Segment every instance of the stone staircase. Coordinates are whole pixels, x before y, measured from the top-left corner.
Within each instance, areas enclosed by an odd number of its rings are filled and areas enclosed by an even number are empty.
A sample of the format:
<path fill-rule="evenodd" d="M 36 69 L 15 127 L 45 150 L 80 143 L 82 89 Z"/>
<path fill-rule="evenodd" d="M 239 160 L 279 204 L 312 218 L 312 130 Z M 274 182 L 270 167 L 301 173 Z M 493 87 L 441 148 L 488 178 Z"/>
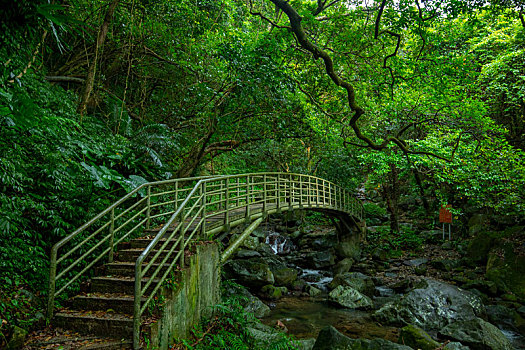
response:
<path fill-rule="evenodd" d="M 68 300 L 65 307 L 57 311 L 53 319 L 53 326 L 79 333 L 113 338 L 106 348 L 101 345 L 98 349 L 132 349 L 133 325 L 133 314 L 135 261 L 152 239 L 148 238 L 139 238 L 118 245 L 113 263 L 107 263 L 96 270 L 96 275 L 87 284 L 87 292 L 83 292 Z M 148 320 L 143 320 L 143 334 L 148 334 L 147 324 L 155 323 L 155 315 L 147 315 Z M 148 293 L 154 288 L 155 283 L 151 283 Z M 156 269 L 150 267 L 149 275 Z M 165 257 L 165 252 L 161 252 L 160 258 Z M 157 251 L 153 251 L 149 256 L 154 256 Z M 150 278 L 146 276 L 143 281 L 144 283 Z M 168 265 L 168 264 L 160 271 L 164 272 Z M 160 264 L 154 264 L 157 268 Z"/>

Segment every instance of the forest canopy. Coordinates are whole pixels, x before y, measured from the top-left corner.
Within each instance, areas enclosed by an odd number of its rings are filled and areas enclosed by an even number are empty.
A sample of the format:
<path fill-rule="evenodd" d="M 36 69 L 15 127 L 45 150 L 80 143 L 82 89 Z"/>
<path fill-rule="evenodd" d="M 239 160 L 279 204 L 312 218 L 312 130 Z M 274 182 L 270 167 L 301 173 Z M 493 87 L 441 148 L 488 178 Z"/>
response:
<path fill-rule="evenodd" d="M 33 1 L 13 0 L 0 15 L 0 255 L 8 258 L 0 260 L 0 283 L 7 286 L 28 285 L 44 294 L 50 246 L 119 198 L 144 182 L 197 175 L 277 171 L 313 174 L 382 200 L 390 218 L 391 231 L 399 230 L 400 218 L 406 210 L 432 223 L 441 204 L 451 204 L 460 228 L 473 212 L 484 212 L 515 223 L 524 217 L 525 167 L 525 2 L 518 0 L 466 1 L 243 0 L 91 0 Z"/>

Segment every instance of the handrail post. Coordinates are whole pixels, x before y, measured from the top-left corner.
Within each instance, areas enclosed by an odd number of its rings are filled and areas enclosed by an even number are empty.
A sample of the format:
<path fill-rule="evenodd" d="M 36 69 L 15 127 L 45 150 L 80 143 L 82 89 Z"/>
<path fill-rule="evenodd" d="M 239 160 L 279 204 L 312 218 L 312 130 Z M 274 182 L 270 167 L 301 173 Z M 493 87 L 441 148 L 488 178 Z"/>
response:
<path fill-rule="evenodd" d="M 267 183 L 266 185 L 267 180 L 267 176 L 265 173 L 263 176 L 263 213 L 266 212 L 267 206 Z"/>
<path fill-rule="evenodd" d="M 308 176 L 307 191 L 307 199 L 308 207 L 311 207 L 311 176 Z"/>
<path fill-rule="evenodd" d="M 174 205 L 175 203 L 174 208 L 175 212 L 178 208 L 178 182 L 175 182 L 175 191 L 174 198 L 175 198 Z"/>
<path fill-rule="evenodd" d="M 277 174 L 276 181 L 276 185 L 275 189 L 276 193 L 276 206 L 278 210 L 280 210 L 281 202 L 281 183 L 280 178 L 281 178 L 280 174 Z"/>
<path fill-rule="evenodd" d="M 150 229 L 150 224 L 151 198 L 151 185 L 148 185 L 147 196 L 147 205 L 146 218 L 147 216 L 146 225 L 146 229 Z"/>
<path fill-rule="evenodd" d="M 56 283 L 56 276 L 57 262 L 56 264 L 57 256 L 57 248 L 53 247 L 51 251 L 50 269 L 49 282 L 48 298 L 47 313 L 47 320 L 49 321 L 53 318 L 54 304 L 55 293 Z"/>
<path fill-rule="evenodd" d="M 142 269 L 142 262 L 140 258 L 136 261 L 135 268 L 134 298 L 133 321 L 133 349 L 136 350 L 140 349 L 140 337 L 141 315 L 141 311 L 140 313 L 141 305 L 142 293 L 141 289 Z"/>
<path fill-rule="evenodd" d="M 248 220 L 250 219 L 251 214 L 250 207 L 250 203 L 249 199 L 250 195 L 250 177 L 248 174 L 246 177 L 246 210 L 245 219 Z"/>
<path fill-rule="evenodd" d="M 204 239 L 206 238 L 206 208 L 207 204 L 206 201 L 207 191 L 206 187 L 207 182 L 204 182 L 201 186 L 200 193 L 202 197 L 201 202 L 202 208 L 201 215 L 202 219 L 201 230 L 201 238 Z"/>
<path fill-rule="evenodd" d="M 229 192 L 229 183 L 228 179 L 225 179 L 225 217 L 224 221 L 225 229 L 228 230 L 229 230 L 229 197 L 230 197 Z"/>
<path fill-rule="evenodd" d="M 114 209 L 113 207 L 110 213 L 110 220 L 111 222 L 109 230 L 110 236 L 109 248 L 110 248 L 108 259 L 108 262 L 111 263 L 113 262 L 114 254 L 114 228 L 115 220 Z"/>

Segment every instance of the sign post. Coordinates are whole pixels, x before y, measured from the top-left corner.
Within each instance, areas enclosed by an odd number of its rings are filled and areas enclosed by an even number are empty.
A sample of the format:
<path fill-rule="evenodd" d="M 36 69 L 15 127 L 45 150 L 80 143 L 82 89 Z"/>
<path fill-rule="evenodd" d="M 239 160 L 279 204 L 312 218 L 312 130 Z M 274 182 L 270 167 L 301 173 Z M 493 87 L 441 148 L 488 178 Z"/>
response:
<path fill-rule="evenodd" d="M 443 236 L 443 240 L 445 240 L 445 223 L 448 223 L 449 229 L 449 240 L 451 240 L 451 232 L 452 214 L 450 210 L 451 209 L 451 205 L 449 204 L 447 205 L 442 205 L 442 206 L 439 212 L 439 221 L 443 224 L 442 226 Z"/>

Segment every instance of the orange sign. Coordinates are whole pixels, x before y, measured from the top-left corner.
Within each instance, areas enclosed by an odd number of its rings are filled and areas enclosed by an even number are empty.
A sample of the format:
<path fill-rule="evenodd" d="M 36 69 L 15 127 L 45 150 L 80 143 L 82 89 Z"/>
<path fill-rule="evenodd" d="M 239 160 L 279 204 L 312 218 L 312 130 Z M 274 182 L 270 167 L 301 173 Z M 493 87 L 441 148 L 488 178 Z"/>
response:
<path fill-rule="evenodd" d="M 450 205 L 442 206 L 439 213 L 439 221 L 442 223 L 452 223 L 452 214 L 449 209 L 451 208 L 451 205 L 449 204 Z"/>

